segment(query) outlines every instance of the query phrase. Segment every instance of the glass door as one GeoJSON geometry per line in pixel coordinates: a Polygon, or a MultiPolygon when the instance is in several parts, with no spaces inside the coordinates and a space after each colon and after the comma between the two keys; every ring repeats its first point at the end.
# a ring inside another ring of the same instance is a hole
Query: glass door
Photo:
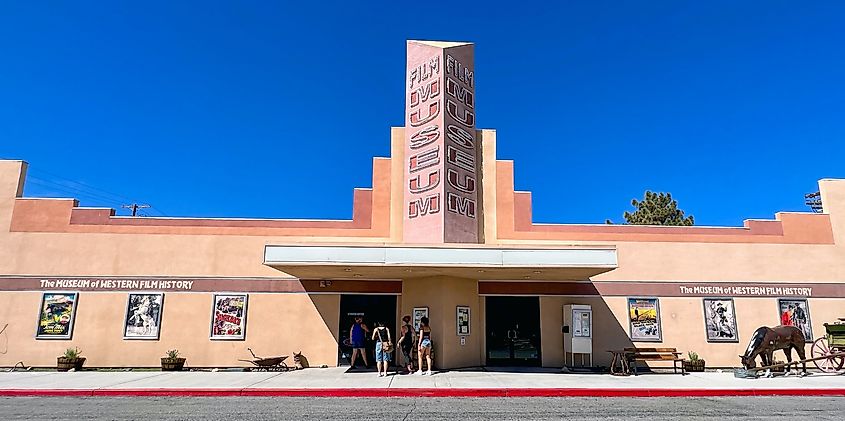
{"type": "Polygon", "coordinates": [[[540,353],[540,330],[539,297],[513,297],[487,296],[486,300],[486,326],[487,343],[486,347],[487,365],[496,366],[540,366],[541,362],[540,353]]]}

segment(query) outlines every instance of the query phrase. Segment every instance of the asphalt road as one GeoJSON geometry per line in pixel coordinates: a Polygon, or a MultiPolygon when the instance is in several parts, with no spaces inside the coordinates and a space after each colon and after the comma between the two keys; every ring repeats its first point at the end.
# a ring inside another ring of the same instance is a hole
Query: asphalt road
{"type": "Polygon", "coordinates": [[[16,398],[0,398],[0,420],[73,420],[96,419],[125,420],[150,420],[157,419],[241,421],[255,419],[278,420],[364,420],[372,419],[407,420],[479,420],[483,419],[544,420],[568,419],[587,420],[649,420],[676,419],[685,420],[742,418],[746,420],[798,419],[827,420],[841,420],[845,411],[845,398],[815,397],[665,398],[385,398],[291,398],[235,397],[213,398],[81,397],[20,397],[16,398]]]}

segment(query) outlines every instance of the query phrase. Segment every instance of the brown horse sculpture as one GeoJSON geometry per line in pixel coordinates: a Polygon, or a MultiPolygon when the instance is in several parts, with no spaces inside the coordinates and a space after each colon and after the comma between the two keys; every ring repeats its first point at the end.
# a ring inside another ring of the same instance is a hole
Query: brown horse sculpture
{"type": "MultiPolygon", "coordinates": [[[[768,366],[773,364],[773,354],[775,350],[783,350],[788,363],[792,363],[791,350],[795,349],[800,361],[805,359],[805,338],[801,330],[793,326],[778,326],[771,328],[763,326],[757,329],[754,333],[744,355],[740,355],[743,367],[750,369],[755,367],[755,358],[759,355],[762,361],[762,366],[768,366]]],[[[806,362],[802,363],[802,375],[807,375],[806,362]]],[[[767,370],[764,376],[771,377],[771,371],[767,370]]],[[[791,370],[787,370],[788,375],[791,370]]]]}

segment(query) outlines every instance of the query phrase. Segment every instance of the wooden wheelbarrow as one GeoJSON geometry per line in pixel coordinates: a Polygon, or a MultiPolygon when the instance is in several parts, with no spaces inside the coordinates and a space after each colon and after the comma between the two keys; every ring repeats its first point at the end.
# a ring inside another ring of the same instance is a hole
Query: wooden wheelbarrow
{"type": "Polygon", "coordinates": [[[256,366],[250,371],[288,371],[289,369],[285,361],[289,356],[259,357],[255,355],[251,348],[247,348],[254,358],[251,360],[240,359],[237,361],[248,362],[256,366]]]}

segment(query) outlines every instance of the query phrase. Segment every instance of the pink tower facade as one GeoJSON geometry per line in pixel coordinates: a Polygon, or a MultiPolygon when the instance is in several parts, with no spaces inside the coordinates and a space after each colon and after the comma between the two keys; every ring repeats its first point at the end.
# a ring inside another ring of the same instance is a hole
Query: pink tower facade
{"type": "Polygon", "coordinates": [[[473,44],[467,43],[407,41],[406,93],[405,165],[403,232],[405,242],[434,244],[447,243],[483,243],[482,210],[480,190],[481,156],[479,140],[476,135],[474,59],[473,44]]]}

